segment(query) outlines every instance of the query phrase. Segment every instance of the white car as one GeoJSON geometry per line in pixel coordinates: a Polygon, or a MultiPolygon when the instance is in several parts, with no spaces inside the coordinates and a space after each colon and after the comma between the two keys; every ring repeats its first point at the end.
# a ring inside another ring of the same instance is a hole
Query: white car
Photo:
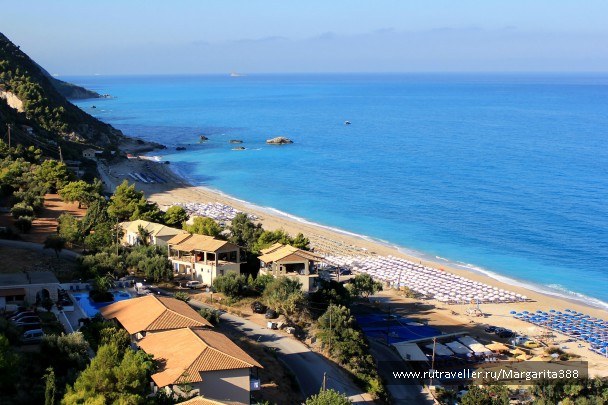
{"type": "Polygon", "coordinates": [[[201,288],[204,287],[204,284],[199,281],[189,281],[186,283],[186,287],[193,289],[201,288]]]}

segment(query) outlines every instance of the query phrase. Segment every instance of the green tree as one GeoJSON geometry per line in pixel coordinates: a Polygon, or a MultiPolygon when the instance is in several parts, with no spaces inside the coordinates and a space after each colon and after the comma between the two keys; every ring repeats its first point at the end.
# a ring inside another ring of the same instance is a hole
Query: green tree
{"type": "Polygon", "coordinates": [[[480,387],[472,384],[467,392],[461,399],[460,403],[464,405],[509,405],[509,400],[508,389],[503,385],[498,384],[488,385],[489,386],[480,387]]]}
{"type": "Polygon", "coordinates": [[[258,275],[250,284],[248,280],[248,285],[254,289],[258,294],[263,294],[268,284],[272,282],[276,278],[271,274],[265,274],[261,275],[258,275]]]}
{"type": "Polygon", "coordinates": [[[137,231],[138,238],[142,245],[145,246],[149,246],[150,244],[150,240],[151,232],[145,229],[143,226],[139,225],[137,231]]]}
{"type": "Polygon", "coordinates": [[[114,344],[104,344],[99,347],[97,354],[86,369],[80,374],[73,385],[67,387],[67,391],[62,400],[62,404],[84,403],[89,404],[104,404],[108,403],[123,404],[136,404],[144,402],[148,378],[155,369],[155,365],[151,357],[141,351],[134,351],[130,349],[121,349],[114,344]]]}
{"type": "Polygon", "coordinates": [[[85,216],[82,221],[82,231],[86,234],[103,224],[109,227],[112,226],[108,224],[111,222],[116,226],[116,220],[110,221],[110,219],[107,211],[108,205],[104,197],[100,197],[91,202],[88,208],[85,216]]]}
{"type": "Polygon", "coordinates": [[[194,217],[191,224],[183,223],[183,229],[191,233],[210,236],[214,237],[218,237],[222,231],[221,227],[219,225],[216,221],[211,218],[198,216],[194,217]]]}
{"type": "Polygon", "coordinates": [[[128,181],[124,180],[119,186],[117,186],[110,200],[107,210],[108,215],[112,218],[116,218],[120,222],[130,220],[133,215],[141,204],[145,204],[144,193],[135,189],[135,184],[129,185],[128,181]]]}
{"type": "Polygon", "coordinates": [[[53,367],[48,367],[43,377],[45,380],[45,405],[55,405],[55,398],[57,389],[56,385],[55,374],[53,367]]]}
{"type": "Polygon", "coordinates": [[[372,295],[379,291],[382,291],[382,283],[374,280],[370,275],[365,273],[362,273],[355,276],[351,281],[352,290],[355,295],[365,297],[363,298],[368,299],[370,295],[372,295]]]}
{"type": "Polygon", "coordinates": [[[38,166],[35,172],[36,181],[45,186],[49,192],[56,192],[65,186],[72,178],[72,174],[64,163],[51,159],[43,161],[41,165],[38,166]]]}
{"type": "Polygon", "coordinates": [[[0,390],[3,394],[14,391],[14,385],[18,378],[19,362],[19,357],[12,351],[7,337],[0,333],[0,390]]]}
{"type": "Polygon", "coordinates": [[[251,251],[263,231],[262,225],[253,223],[245,213],[238,213],[233,219],[229,228],[230,234],[228,241],[239,246],[241,246],[251,251]]]}
{"type": "Polygon", "coordinates": [[[175,205],[168,208],[165,214],[165,224],[168,226],[177,228],[181,227],[183,223],[187,221],[189,217],[185,209],[180,206],[175,205]]]}
{"type": "Polygon", "coordinates": [[[343,394],[332,389],[328,389],[326,390],[322,390],[317,394],[310,397],[306,399],[305,405],[348,405],[352,403],[345,394],[343,394]]]}
{"type": "Polygon", "coordinates": [[[78,202],[78,209],[83,205],[87,206],[100,197],[100,191],[96,185],[97,184],[89,184],[82,180],[70,182],[64,185],[58,192],[62,199],[67,202],[78,202]]]}
{"type": "Polygon", "coordinates": [[[52,249],[56,252],[56,257],[59,258],[59,254],[64,247],[65,247],[66,241],[64,238],[59,235],[55,234],[51,234],[49,235],[48,235],[44,242],[44,249],[52,249]]]}
{"type": "Polygon", "coordinates": [[[82,227],[82,223],[75,217],[67,213],[64,213],[59,216],[58,221],[58,231],[59,235],[67,242],[71,244],[75,243],[79,243],[83,241],[84,237],[82,227]]]}
{"type": "Polygon", "coordinates": [[[302,290],[301,291],[302,285],[298,280],[282,276],[276,278],[271,282],[267,284],[262,297],[266,305],[287,316],[293,315],[297,310],[299,306],[303,305],[304,297],[302,290]]]}
{"type": "Polygon", "coordinates": [[[115,236],[118,231],[116,226],[108,222],[101,222],[94,226],[84,238],[84,242],[87,249],[96,252],[98,252],[117,243],[120,236],[115,236]]]}
{"type": "Polygon", "coordinates": [[[89,275],[93,277],[110,274],[121,275],[126,272],[126,266],[123,257],[112,252],[104,252],[106,251],[90,255],[84,256],[82,260],[82,265],[89,275]]]}
{"type": "Polygon", "coordinates": [[[140,219],[145,221],[157,223],[161,223],[161,224],[165,222],[164,216],[164,212],[160,210],[160,209],[156,203],[149,202],[142,198],[135,206],[135,210],[131,216],[130,220],[135,220],[140,219]]]}
{"type": "Polygon", "coordinates": [[[41,363],[43,367],[48,367],[52,366],[56,375],[60,378],[64,378],[67,376],[75,377],[76,373],[85,368],[89,360],[89,345],[81,332],[77,332],[66,335],[64,334],[58,335],[45,335],[42,340],[41,345],[41,363]],[[61,362],[56,360],[61,358],[61,362]]]}
{"type": "Polygon", "coordinates": [[[228,273],[227,275],[221,276],[216,277],[213,281],[213,286],[215,290],[222,293],[231,298],[235,298],[239,296],[243,289],[246,284],[246,279],[244,275],[240,275],[236,273],[228,273]]]}
{"type": "Polygon", "coordinates": [[[165,281],[173,279],[173,270],[170,261],[164,256],[155,256],[153,257],[147,258],[140,263],[139,262],[139,267],[140,271],[144,272],[145,276],[154,282],[165,281]]]}
{"type": "Polygon", "coordinates": [[[352,297],[349,289],[344,286],[345,285],[334,280],[327,281],[320,278],[319,283],[319,289],[307,297],[311,308],[311,312],[316,315],[320,315],[326,311],[330,303],[337,305],[349,306],[352,302],[352,297]]]}

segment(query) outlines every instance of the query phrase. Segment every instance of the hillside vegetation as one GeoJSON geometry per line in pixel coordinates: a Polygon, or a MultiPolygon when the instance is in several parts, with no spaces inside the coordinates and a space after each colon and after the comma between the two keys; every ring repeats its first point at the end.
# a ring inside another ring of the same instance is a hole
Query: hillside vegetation
{"type": "Polygon", "coordinates": [[[122,136],[121,132],[89,115],[68,101],[63,94],[83,97],[98,96],[95,92],[88,93],[85,89],[51,78],[48,73],[33,61],[6,37],[0,33],[0,94],[5,94],[0,100],[0,134],[7,134],[7,124],[11,124],[15,136],[22,135],[19,141],[24,144],[32,144],[42,148],[58,145],[77,149],[93,145],[104,148],[114,147],[122,136]],[[9,106],[5,98],[8,96],[16,97],[21,104],[21,112],[9,106]],[[31,127],[27,132],[23,134],[23,126],[31,127]]]}

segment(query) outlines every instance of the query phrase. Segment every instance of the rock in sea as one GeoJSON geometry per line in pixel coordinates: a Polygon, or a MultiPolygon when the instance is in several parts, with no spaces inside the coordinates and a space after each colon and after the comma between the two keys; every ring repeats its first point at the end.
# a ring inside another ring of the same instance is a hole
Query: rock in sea
{"type": "Polygon", "coordinates": [[[287,138],[283,137],[277,137],[266,141],[267,144],[292,144],[293,142],[293,141],[287,138]]]}

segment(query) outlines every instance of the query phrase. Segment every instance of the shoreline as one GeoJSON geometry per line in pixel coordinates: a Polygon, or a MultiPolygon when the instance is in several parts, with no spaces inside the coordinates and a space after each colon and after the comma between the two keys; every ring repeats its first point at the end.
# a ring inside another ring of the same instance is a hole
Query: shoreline
{"type": "MultiPolygon", "coordinates": [[[[422,315],[414,313],[411,315],[427,320],[429,324],[448,325],[464,328],[477,328],[476,332],[484,333],[482,328],[487,325],[503,326],[521,334],[533,335],[538,332],[533,325],[515,318],[509,312],[513,310],[520,312],[526,310],[530,311],[555,309],[561,311],[571,309],[599,318],[608,320],[608,311],[600,305],[591,305],[592,298],[583,298],[569,297],[548,291],[543,291],[541,286],[537,286],[489,271],[473,269],[454,263],[417,257],[405,248],[363,235],[313,222],[270,207],[262,207],[203,186],[195,186],[170,167],[152,156],[142,156],[138,159],[128,159],[100,168],[105,181],[113,188],[125,179],[131,184],[135,183],[138,190],[144,191],[146,198],[158,204],[161,209],[180,203],[218,203],[230,206],[240,211],[255,215],[266,230],[282,229],[292,235],[301,232],[310,239],[312,244],[322,243],[340,250],[343,254],[354,256],[397,257],[460,276],[473,281],[487,284],[491,286],[527,296],[530,301],[522,302],[496,303],[481,304],[485,317],[473,319],[465,314],[467,305],[461,304],[450,305],[441,303],[433,299],[424,300],[425,303],[433,303],[434,309],[422,315]],[[146,165],[168,182],[162,183],[144,184],[129,177],[129,173],[147,171],[146,165]],[[445,310],[452,315],[446,316],[445,310]]],[[[608,360],[591,352],[584,347],[575,348],[571,346],[572,351],[590,361],[590,369],[601,375],[608,375],[608,360]]],[[[422,300],[404,299],[386,291],[382,296],[388,295],[392,303],[408,303],[422,300]]]]}
{"type": "MultiPolygon", "coordinates": [[[[220,190],[204,186],[196,186],[184,175],[170,167],[168,168],[174,181],[186,186],[199,189],[205,194],[209,193],[214,194],[227,205],[239,204],[247,208],[240,211],[255,213],[263,224],[264,215],[258,215],[263,212],[268,216],[277,216],[289,221],[340,235],[346,238],[352,238],[362,244],[370,244],[383,247],[397,253],[392,256],[401,257],[413,262],[418,262],[432,267],[445,269],[450,272],[456,271],[478,275],[506,285],[524,289],[528,291],[557,298],[568,302],[599,310],[605,311],[605,316],[608,320],[608,302],[600,299],[576,292],[561,291],[526,280],[521,280],[487,269],[471,264],[455,262],[444,258],[420,252],[405,246],[398,245],[392,242],[361,234],[336,227],[315,222],[309,219],[297,216],[273,207],[263,206],[229,195],[220,190]]],[[[158,164],[162,163],[162,159],[156,155],[154,156],[142,156],[141,159],[147,159],[158,164]]]]}

